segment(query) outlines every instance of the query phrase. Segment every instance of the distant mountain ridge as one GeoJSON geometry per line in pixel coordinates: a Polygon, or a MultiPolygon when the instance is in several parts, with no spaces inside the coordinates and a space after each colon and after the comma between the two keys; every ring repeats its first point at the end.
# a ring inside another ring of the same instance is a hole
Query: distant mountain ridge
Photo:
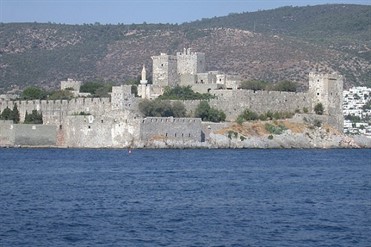
{"type": "Polygon", "coordinates": [[[34,23],[8,24],[0,23],[0,90],[5,91],[15,86],[39,85],[46,87],[58,87],[60,81],[69,77],[85,81],[97,79],[121,84],[129,79],[138,78],[143,62],[151,70],[151,56],[164,52],[171,54],[190,46],[194,51],[206,52],[207,70],[218,70],[232,74],[238,74],[247,79],[259,79],[275,82],[282,80],[291,80],[299,82],[305,88],[309,71],[329,72],[337,71],[345,76],[347,85],[371,85],[371,5],[348,5],[338,4],[301,7],[286,7],[249,13],[233,14],[176,25],[168,24],[110,25],[87,24],[83,25],[45,24],[34,23]]]}

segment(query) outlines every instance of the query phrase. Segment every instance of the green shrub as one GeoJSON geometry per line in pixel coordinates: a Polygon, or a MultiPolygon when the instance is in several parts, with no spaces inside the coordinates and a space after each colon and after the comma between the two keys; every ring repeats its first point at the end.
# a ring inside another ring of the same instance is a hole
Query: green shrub
{"type": "Polygon", "coordinates": [[[313,125],[316,127],[321,127],[322,123],[320,120],[316,119],[315,118],[313,125]]]}
{"type": "Polygon", "coordinates": [[[298,84],[294,82],[290,81],[280,81],[282,82],[278,82],[274,87],[273,90],[278,91],[295,92],[297,91],[298,84]]]}
{"type": "Polygon", "coordinates": [[[150,100],[144,99],[146,100],[142,100],[139,104],[139,109],[142,114],[146,117],[148,116],[155,117],[171,117],[169,116],[178,117],[185,117],[186,115],[186,110],[184,104],[180,102],[175,102],[171,104],[169,101],[165,101],[157,99],[155,100],[150,100]]]}
{"type": "Polygon", "coordinates": [[[304,113],[308,113],[308,108],[307,107],[303,107],[303,111],[304,113]]]}
{"type": "Polygon", "coordinates": [[[229,130],[231,131],[228,131],[228,138],[231,139],[232,139],[233,131],[229,130]]]}
{"type": "Polygon", "coordinates": [[[21,95],[21,98],[24,100],[33,100],[37,99],[39,100],[43,100],[47,98],[47,94],[45,90],[37,87],[29,87],[25,89],[24,90],[21,95]]]}
{"type": "Polygon", "coordinates": [[[27,111],[26,111],[24,123],[27,124],[43,124],[43,118],[42,113],[38,113],[37,110],[32,110],[32,113],[30,114],[29,115],[27,111]]]}
{"type": "Polygon", "coordinates": [[[61,90],[55,91],[50,94],[48,98],[50,100],[69,100],[73,98],[74,97],[73,93],[69,90],[65,89],[67,90],[61,90]]]}
{"type": "Polygon", "coordinates": [[[266,121],[268,117],[267,116],[266,114],[260,114],[259,116],[259,120],[264,121],[266,121]]]}
{"type": "Polygon", "coordinates": [[[240,125],[242,125],[244,121],[244,119],[242,115],[239,115],[236,120],[236,122],[240,125]]]}
{"type": "Polygon", "coordinates": [[[159,99],[164,100],[206,100],[214,98],[215,97],[207,93],[203,94],[196,92],[192,90],[191,86],[183,86],[185,87],[179,86],[173,87],[175,88],[167,87],[165,88],[165,92],[159,98],[159,99]]]}
{"type": "Polygon", "coordinates": [[[259,117],[257,113],[254,112],[247,109],[242,113],[243,118],[247,121],[259,120],[258,119],[259,117]]]}
{"type": "Polygon", "coordinates": [[[323,115],[324,111],[324,107],[323,107],[322,103],[318,103],[314,108],[315,113],[318,115],[323,115]]]}
{"type": "Polygon", "coordinates": [[[92,97],[107,97],[109,96],[109,92],[112,92],[112,84],[98,81],[95,81],[91,82],[87,82],[80,86],[80,92],[85,93],[90,93],[92,97]]]}
{"type": "Polygon", "coordinates": [[[259,120],[263,121],[275,119],[276,120],[281,119],[290,118],[295,115],[293,114],[295,113],[285,112],[276,112],[272,113],[271,111],[266,112],[268,113],[258,115],[258,114],[248,109],[245,109],[242,114],[240,114],[237,118],[236,122],[240,124],[242,124],[243,121],[250,121],[259,120]]]}
{"type": "Polygon", "coordinates": [[[270,111],[269,110],[266,114],[267,119],[272,120],[273,118],[273,113],[270,111]]]}
{"type": "Polygon", "coordinates": [[[243,81],[240,86],[241,89],[252,90],[256,91],[261,90],[265,90],[267,87],[268,83],[264,81],[258,80],[251,80],[247,81],[243,81]]]}
{"type": "Polygon", "coordinates": [[[211,107],[210,106],[207,101],[202,101],[198,106],[195,111],[195,117],[199,117],[200,118],[204,121],[218,122],[222,122],[225,121],[226,117],[225,113],[224,112],[211,107]]]}
{"type": "Polygon", "coordinates": [[[283,125],[282,124],[276,125],[268,123],[266,123],[265,126],[265,128],[269,133],[279,135],[281,134],[286,130],[288,129],[283,125]]]}

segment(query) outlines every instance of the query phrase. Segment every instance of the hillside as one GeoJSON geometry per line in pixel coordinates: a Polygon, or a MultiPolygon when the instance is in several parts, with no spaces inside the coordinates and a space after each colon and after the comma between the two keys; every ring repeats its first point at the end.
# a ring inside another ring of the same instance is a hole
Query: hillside
{"type": "Polygon", "coordinates": [[[119,25],[75,25],[26,23],[16,24],[0,24],[0,91],[5,91],[17,86],[37,85],[54,88],[59,86],[59,81],[69,77],[85,81],[97,79],[119,84],[129,79],[138,78],[143,62],[151,70],[151,56],[164,52],[171,54],[186,47],[190,47],[195,51],[206,52],[208,70],[219,70],[233,74],[238,74],[247,79],[261,79],[273,82],[281,80],[294,80],[302,84],[304,89],[307,85],[307,73],[312,70],[323,72],[338,71],[346,77],[346,85],[371,85],[371,6],[349,5],[324,5],[310,7],[286,7],[273,10],[236,14],[197,21],[180,25],[161,24],[119,25]]]}

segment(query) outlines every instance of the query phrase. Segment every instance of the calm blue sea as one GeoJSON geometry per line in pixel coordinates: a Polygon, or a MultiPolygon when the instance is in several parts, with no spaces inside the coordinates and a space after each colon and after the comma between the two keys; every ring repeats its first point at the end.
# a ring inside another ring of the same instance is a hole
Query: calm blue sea
{"type": "Polygon", "coordinates": [[[127,150],[32,149],[0,149],[0,246],[222,246],[371,246],[371,150],[133,150],[130,155],[127,150]]]}

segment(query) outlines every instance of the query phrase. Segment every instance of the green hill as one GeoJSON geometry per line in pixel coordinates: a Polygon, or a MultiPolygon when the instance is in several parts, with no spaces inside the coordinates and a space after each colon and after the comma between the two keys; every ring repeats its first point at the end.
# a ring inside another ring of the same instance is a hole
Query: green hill
{"type": "Polygon", "coordinates": [[[307,80],[307,73],[312,70],[323,72],[338,71],[345,76],[347,85],[371,85],[371,6],[357,5],[321,5],[304,7],[285,7],[271,10],[237,14],[201,20],[180,25],[160,24],[125,25],[68,25],[47,23],[43,24],[36,23],[0,24],[0,90],[5,91],[17,86],[37,85],[54,88],[59,86],[59,81],[68,77],[86,81],[98,79],[119,84],[138,76],[143,62],[151,70],[151,56],[164,52],[171,53],[189,46],[194,50],[205,52],[207,57],[207,66],[209,70],[219,70],[229,73],[238,74],[247,79],[251,78],[271,81],[290,80],[299,82],[305,87],[307,80]]]}

